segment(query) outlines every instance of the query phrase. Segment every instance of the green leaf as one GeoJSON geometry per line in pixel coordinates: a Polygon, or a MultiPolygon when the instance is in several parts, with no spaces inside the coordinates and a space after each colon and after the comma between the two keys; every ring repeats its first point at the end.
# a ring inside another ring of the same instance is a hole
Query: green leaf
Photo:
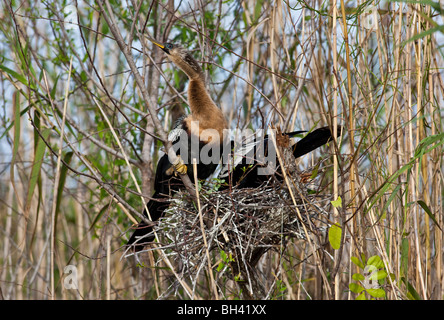
{"type": "Polygon", "coordinates": [[[229,261],[228,259],[229,262],[234,262],[235,261],[233,257],[231,252],[230,252],[228,257],[229,261]]]}
{"type": "Polygon", "coordinates": [[[226,252],[224,250],[220,250],[220,255],[223,261],[226,262],[228,261],[228,258],[226,252]]]}
{"type": "Polygon", "coordinates": [[[14,128],[14,134],[13,149],[12,158],[10,166],[11,172],[11,179],[13,182],[14,178],[14,165],[15,161],[18,151],[20,140],[21,125],[20,120],[20,96],[18,92],[14,92],[13,97],[13,106],[14,128]]]}
{"type": "Polygon", "coordinates": [[[371,265],[379,269],[385,266],[383,262],[379,256],[375,255],[375,256],[370,257],[367,262],[367,265],[371,265]]]}
{"type": "Polygon", "coordinates": [[[398,193],[402,186],[404,185],[400,184],[396,186],[392,192],[391,190],[391,194],[387,200],[382,210],[382,213],[381,218],[384,219],[386,218],[386,215],[387,209],[398,194],[398,193]]]}
{"type": "MultiPolygon", "coordinates": [[[[64,185],[65,185],[68,168],[67,166],[63,165],[61,169],[60,174],[58,186],[56,202],[55,218],[55,222],[57,219],[63,194],[64,185]]],[[[68,164],[69,165],[71,161],[73,154],[72,150],[66,154],[64,158],[64,163],[68,164]]],[[[55,223],[56,226],[56,222],[55,223]]]]}
{"type": "MultiPolygon", "coordinates": [[[[364,253],[361,253],[361,260],[359,261],[367,261],[367,259],[364,253]]],[[[365,266],[361,267],[364,268],[364,267],[365,266]]]]}
{"type": "Polygon", "coordinates": [[[337,197],[339,198],[335,199],[337,200],[331,201],[331,203],[335,208],[338,208],[342,207],[342,200],[340,196],[337,197]]]}
{"type": "Polygon", "coordinates": [[[359,293],[363,291],[364,289],[365,288],[360,285],[356,283],[351,283],[349,285],[349,289],[353,292],[355,293],[359,293]]]}
{"type": "Polygon", "coordinates": [[[53,87],[51,90],[50,95],[52,99],[55,99],[55,97],[57,86],[58,81],[60,77],[61,76],[57,76],[54,82],[53,87]]]}
{"type": "Polygon", "coordinates": [[[402,45],[404,45],[410,42],[415,41],[422,38],[432,34],[433,33],[438,31],[443,32],[444,32],[444,25],[440,25],[426,30],[418,34],[416,34],[403,42],[402,45]]]}
{"type": "Polygon", "coordinates": [[[317,177],[319,168],[320,165],[318,163],[312,171],[312,175],[311,173],[310,179],[313,179],[317,177]]]}
{"type": "Polygon", "coordinates": [[[27,86],[28,84],[28,83],[25,77],[22,75],[13,70],[10,69],[3,65],[0,65],[0,69],[4,71],[8,74],[13,78],[17,80],[23,84],[27,86]]]}
{"type": "Polygon", "coordinates": [[[256,1],[256,4],[254,10],[254,14],[253,16],[254,22],[260,17],[261,11],[263,7],[263,0],[259,0],[261,1],[256,1]]]}
{"type": "Polygon", "coordinates": [[[400,2],[413,4],[417,4],[430,5],[432,8],[440,13],[444,13],[444,9],[441,8],[440,5],[439,1],[423,0],[391,0],[394,2],[400,2]]]}
{"type": "Polygon", "coordinates": [[[370,275],[370,279],[373,280],[380,280],[385,279],[388,275],[386,271],[384,270],[381,270],[374,272],[370,275]]]}
{"type": "Polygon", "coordinates": [[[382,289],[366,289],[366,292],[372,296],[372,297],[379,298],[384,298],[386,295],[385,291],[382,289]]]}
{"type": "Polygon", "coordinates": [[[444,132],[439,134],[433,135],[427,137],[422,140],[416,148],[414,156],[409,160],[410,161],[394,173],[375,191],[373,200],[371,202],[366,208],[365,213],[369,211],[380,198],[384,196],[388,190],[392,185],[397,184],[395,181],[402,174],[407,171],[407,178],[409,177],[410,171],[413,166],[418,159],[421,161],[422,156],[427,153],[431,151],[444,143],[444,132]]]}
{"type": "Polygon", "coordinates": [[[405,277],[401,277],[402,282],[404,282],[404,283],[407,287],[408,292],[407,296],[412,300],[422,300],[419,294],[416,290],[411,284],[405,277]]]}
{"type": "Polygon", "coordinates": [[[441,231],[443,231],[439,224],[438,223],[430,209],[424,201],[420,200],[417,201],[417,202],[424,210],[437,226],[441,231]]]}
{"type": "Polygon", "coordinates": [[[104,205],[93,220],[88,230],[88,232],[90,232],[99,220],[102,215],[108,210],[111,205],[111,204],[107,203],[109,204],[104,205]]]}
{"type": "Polygon", "coordinates": [[[352,275],[352,279],[356,281],[364,281],[365,279],[365,278],[362,274],[358,273],[356,273],[352,275]]]}
{"type": "Polygon", "coordinates": [[[366,268],[365,267],[363,263],[356,257],[352,256],[351,259],[352,262],[357,266],[362,269],[366,268]]]}
{"type": "MultiPolygon", "coordinates": [[[[1,136],[0,135],[0,140],[2,140],[2,139],[9,131],[14,125],[14,122],[11,122],[3,132],[1,136]]],[[[20,113],[20,117],[21,116],[28,112],[28,111],[30,107],[28,105],[27,107],[23,109],[20,113]]],[[[14,116],[15,118],[15,115],[14,116]]]]}
{"type": "Polygon", "coordinates": [[[338,224],[334,224],[330,227],[328,235],[329,237],[329,241],[333,249],[337,250],[339,249],[341,244],[342,229],[338,224]]]}
{"type": "Polygon", "coordinates": [[[427,137],[422,140],[421,141],[415,150],[415,154],[411,161],[410,162],[422,157],[424,154],[428,153],[439,146],[443,144],[444,144],[444,133],[440,133],[440,134],[431,135],[427,137]]]}
{"type": "Polygon", "coordinates": [[[359,295],[357,296],[355,300],[367,300],[367,299],[365,295],[365,291],[363,292],[359,295]]]}
{"type": "Polygon", "coordinates": [[[400,260],[401,264],[401,275],[407,275],[408,270],[408,259],[409,247],[409,243],[408,238],[403,238],[401,244],[401,256],[400,260]]]}
{"type": "Polygon", "coordinates": [[[25,210],[25,216],[27,216],[31,205],[31,201],[38,179],[43,161],[44,156],[46,148],[46,144],[45,142],[48,138],[51,130],[47,128],[41,131],[42,137],[39,138],[35,152],[34,159],[31,171],[28,187],[25,210]]]}

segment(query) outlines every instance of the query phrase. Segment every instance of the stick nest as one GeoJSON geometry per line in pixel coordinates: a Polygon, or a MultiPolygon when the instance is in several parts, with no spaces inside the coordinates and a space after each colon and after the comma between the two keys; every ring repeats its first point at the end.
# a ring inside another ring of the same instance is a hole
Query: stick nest
{"type": "Polygon", "coordinates": [[[310,181],[310,186],[304,180],[311,175],[311,169],[308,174],[294,174],[290,175],[292,197],[287,184],[274,178],[259,188],[249,189],[234,189],[223,191],[215,191],[211,189],[201,188],[199,197],[200,203],[200,214],[198,204],[189,200],[186,192],[180,193],[173,199],[165,217],[161,219],[155,228],[160,240],[161,249],[176,261],[183,275],[196,279],[200,272],[208,266],[208,258],[212,251],[216,250],[215,261],[211,261],[212,265],[222,262],[231,268],[233,275],[239,274],[248,279],[262,256],[270,249],[282,250],[282,245],[290,238],[304,239],[325,230],[326,224],[324,217],[331,209],[332,195],[308,192],[319,188],[319,181],[310,181]],[[232,260],[227,261],[228,252],[232,260]]]}

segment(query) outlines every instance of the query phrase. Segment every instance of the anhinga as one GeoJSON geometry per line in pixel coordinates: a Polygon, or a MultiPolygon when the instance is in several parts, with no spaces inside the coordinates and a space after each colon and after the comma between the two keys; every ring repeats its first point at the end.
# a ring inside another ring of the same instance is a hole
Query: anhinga
{"type": "MultiPolygon", "coordinates": [[[[147,205],[149,216],[153,222],[158,220],[169,206],[168,201],[173,192],[184,187],[181,179],[176,174],[187,174],[193,181],[194,175],[192,159],[197,159],[197,178],[206,179],[214,172],[224,153],[224,131],[228,126],[221,110],[214,102],[206,89],[204,75],[200,66],[188,51],[181,47],[170,43],[162,44],[154,40],[150,39],[153,43],[164,51],[172,62],[188,75],[189,80],[188,91],[188,102],[191,110],[190,114],[179,119],[168,137],[172,144],[177,157],[175,161],[170,161],[168,154],[163,155],[158,162],[155,177],[154,187],[155,191],[147,205]],[[201,161],[202,150],[207,151],[207,161],[201,161]],[[197,148],[193,148],[193,140],[197,146],[197,148]]],[[[257,187],[270,178],[270,174],[260,174],[261,162],[257,155],[260,148],[264,148],[265,156],[273,154],[273,150],[268,150],[269,143],[269,137],[266,135],[247,144],[243,144],[239,150],[235,151],[235,160],[224,159],[223,167],[219,176],[239,188],[257,187]],[[247,157],[252,155],[252,159],[247,157]]],[[[329,127],[323,127],[315,130],[307,135],[292,147],[293,155],[297,158],[323,145],[333,138],[329,127]]],[[[153,241],[152,226],[143,221],[138,224],[127,244],[137,251],[142,250],[145,245],[153,241]]],[[[285,134],[290,137],[306,131],[297,131],[285,134]]],[[[342,129],[338,126],[338,137],[342,129]]],[[[146,210],[142,213],[148,218],[146,210]]],[[[227,188],[226,184],[221,189],[227,188]]],[[[234,140],[230,144],[234,146],[234,140]]]]}
{"type": "MultiPolygon", "coordinates": [[[[268,172],[263,168],[270,163],[274,163],[275,168],[279,169],[276,153],[275,146],[270,140],[269,135],[259,136],[253,135],[243,140],[237,147],[232,143],[233,149],[231,155],[231,159],[226,160],[218,178],[225,180],[225,184],[222,184],[219,190],[224,190],[228,189],[230,185],[239,188],[254,188],[258,187],[269,179],[275,171],[268,172]]],[[[333,136],[329,127],[322,127],[311,132],[291,147],[294,158],[298,158],[314,150],[332,140],[333,136]]],[[[283,134],[291,138],[307,131],[297,131],[283,134]]],[[[339,137],[341,133],[341,126],[337,127],[337,136],[339,137]]]]}
{"type": "MultiPolygon", "coordinates": [[[[176,161],[170,161],[167,153],[163,155],[158,162],[155,177],[154,187],[155,191],[151,200],[147,203],[147,207],[151,221],[156,221],[161,217],[170,204],[166,201],[170,198],[172,192],[184,187],[181,179],[176,174],[188,174],[192,182],[194,173],[192,159],[197,159],[197,178],[206,179],[213,173],[221,159],[214,159],[214,150],[218,151],[215,156],[222,155],[223,136],[223,130],[227,128],[227,123],[220,108],[214,102],[206,89],[204,75],[201,67],[187,50],[174,44],[168,43],[162,44],[154,40],[150,39],[154,44],[163,50],[171,61],[189,77],[188,92],[188,98],[191,114],[183,117],[178,120],[175,127],[167,137],[172,142],[173,148],[177,155],[176,161]],[[199,158],[204,147],[208,152],[207,156],[214,161],[203,161],[199,158]],[[193,141],[197,147],[193,149],[193,141]]],[[[130,238],[127,245],[133,247],[135,251],[140,251],[147,244],[153,241],[152,226],[142,221],[130,238]]],[[[146,210],[142,213],[148,217],[146,210]]]]}

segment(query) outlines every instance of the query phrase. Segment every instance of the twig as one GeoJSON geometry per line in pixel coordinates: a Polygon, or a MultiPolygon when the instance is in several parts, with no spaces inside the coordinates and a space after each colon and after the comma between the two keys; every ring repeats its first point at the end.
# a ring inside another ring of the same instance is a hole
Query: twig
{"type": "MultiPolygon", "coordinates": [[[[131,54],[131,48],[125,43],[119,30],[118,30],[111,6],[107,0],[105,3],[109,14],[106,13],[102,3],[104,1],[98,1],[102,14],[115,38],[115,40],[124,55],[136,81],[138,87],[142,94],[145,103],[150,114],[155,127],[165,147],[166,151],[170,156],[173,163],[176,155],[172,150],[172,143],[168,139],[166,134],[160,121],[155,114],[157,114],[151,99],[144,84],[143,80],[138,71],[138,69],[131,54]]],[[[195,192],[191,181],[187,175],[179,175],[191,196],[195,196],[195,192]]]]}
{"type": "MultiPolygon", "coordinates": [[[[60,127],[61,129],[58,154],[55,174],[53,194],[54,195],[52,204],[51,219],[51,227],[50,256],[50,285],[51,299],[55,300],[54,274],[55,243],[56,215],[56,208],[58,188],[58,184],[60,176],[61,158],[63,146],[64,134],[65,123],[66,115],[68,100],[69,87],[70,83],[72,66],[72,58],[71,58],[65,92],[65,98],[63,111],[62,122],[60,127]]],[[[44,72],[44,76],[46,82],[46,73],[44,72]]]]}
{"type": "Polygon", "coordinates": [[[210,276],[211,285],[215,296],[216,300],[219,300],[218,292],[216,284],[214,279],[213,272],[211,266],[211,262],[210,258],[208,245],[205,232],[200,201],[199,192],[199,188],[197,174],[197,163],[195,158],[192,159],[195,186],[197,202],[198,206],[198,210],[200,225],[202,236],[204,243],[205,253],[207,258],[208,266],[208,272],[210,276]]]}
{"type": "MultiPolygon", "coordinates": [[[[270,136],[275,147],[277,157],[280,165],[282,169],[282,173],[286,184],[288,188],[290,195],[294,205],[296,205],[295,197],[293,193],[292,188],[287,177],[286,168],[284,165],[280,152],[279,147],[277,144],[274,130],[270,130],[270,136]]],[[[332,295],[331,294],[331,289],[329,285],[328,281],[320,262],[317,253],[314,249],[307,230],[304,224],[302,224],[305,233],[309,244],[312,250],[313,254],[315,258],[316,264],[323,278],[325,286],[326,287],[328,296],[332,295]]],[[[296,206],[296,211],[300,220],[303,221],[301,214],[298,208],[296,206]]]]}

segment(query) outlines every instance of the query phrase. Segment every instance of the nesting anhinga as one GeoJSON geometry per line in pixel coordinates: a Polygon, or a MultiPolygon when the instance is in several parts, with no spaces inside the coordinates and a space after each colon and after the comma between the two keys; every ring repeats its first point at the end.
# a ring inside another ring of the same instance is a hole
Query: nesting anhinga
{"type": "MultiPolygon", "coordinates": [[[[268,135],[258,136],[253,135],[249,141],[243,141],[237,147],[232,143],[233,148],[231,158],[224,165],[219,175],[219,178],[225,180],[226,183],[221,186],[219,190],[229,189],[229,185],[239,188],[254,188],[258,187],[269,179],[274,172],[266,173],[260,171],[266,164],[262,161],[265,157],[268,162],[273,162],[277,165],[276,151],[271,149],[275,148],[268,135]]],[[[311,132],[291,147],[294,158],[298,158],[314,150],[332,140],[333,136],[329,127],[322,127],[311,132]]],[[[283,134],[291,138],[307,131],[296,131],[283,134]]],[[[341,127],[338,125],[337,136],[339,137],[341,133],[341,127]]]]}
{"type": "MultiPolygon", "coordinates": [[[[171,61],[189,77],[188,92],[188,98],[191,114],[183,117],[178,120],[175,127],[167,137],[172,142],[173,148],[178,157],[176,162],[170,160],[167,153],[162,156],[157,165],[154,186],[155,191],[147,205],[149,216],[153,222],[158,220],[169,206],[168,200],[172,192],[184,187],[181,179],[176,174],[188,174],[192,182],[194,173],[192,159],[197,159],[197,178],[206,179],[213,173],[221,158],[214,161],[199,161],[203,147],[209,152],[208,157],[214,159],[212,153],[216,150],[220,151],[219,155],[222,155],[223,135],[223,130],[227,128],[227,123],[220,108],[214,102],[206,89],[204,75],[201,67],[193,57],[188,50],[174,44],[168,43],[162,44],[154,40],[150,39],[154,44],[163,50],[171,61]],[[197,148],[192,147],[193,141],[197,142],[197,148]]],[[[147,244],[153,241],[152,226],[142,221],[129,239],[127,246],[133,246],[135,251],[140,251],[147,244]]],[[[148,217],[145,209],[143,214],[148,217]]]]}

